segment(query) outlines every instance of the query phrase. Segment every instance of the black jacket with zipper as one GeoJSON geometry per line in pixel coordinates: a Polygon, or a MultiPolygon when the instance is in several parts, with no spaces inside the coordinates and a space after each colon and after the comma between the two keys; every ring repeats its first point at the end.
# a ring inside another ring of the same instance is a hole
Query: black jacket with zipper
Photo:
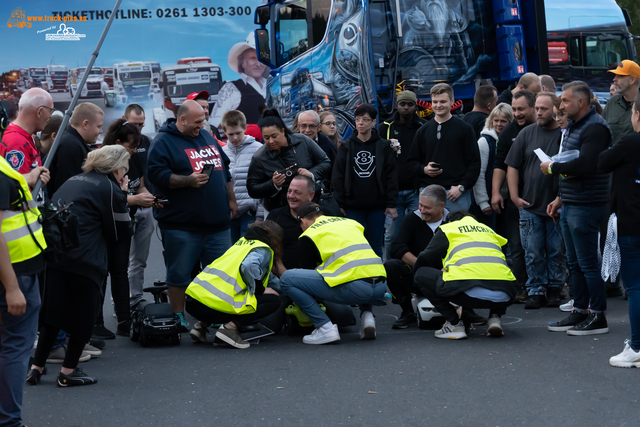
{"type": "Polygon", "coordinates": [[[382,123],[379,128],[379,133],[383,139],[397,139],[401,145],[400,155],[396,153],[396,167],[398,175],[398,187],[400,191],[413,190],[415,185],[416,177],[414,171],[409,168],[407,163],[410,150],[414,140],[415,135],[420,128],[426,121],[416,115],[412,116],[411,122],[407,124],[399,123],[400,117],[397,110],[392,118],[382,123]]]}

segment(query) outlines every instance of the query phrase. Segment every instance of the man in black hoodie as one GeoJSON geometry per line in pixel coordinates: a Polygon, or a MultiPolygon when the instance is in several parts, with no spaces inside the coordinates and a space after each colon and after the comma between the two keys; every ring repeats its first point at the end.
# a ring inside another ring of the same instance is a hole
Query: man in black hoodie
{"type": "Polygon", "coordinates": [[[396,166],[398,174],[398,187],[397,218],[385,232],[385,247],[387,260],[391,258],[391,241],[397,233],[404,215],[418,210],[418,192],[415,188],[415,174],[407,166],[407,161],[414,138],[418,130],[426,121],[417,116],[416,95],[407,89],[397,94],[397,110],[391,118],[380,125],[379,131],[383,138],[401,144],[392,148],[396,149],[396,166]]]}
{"type": "Polygon", "coordinates": [[[388,141],[381,138],[375,129],[377,110],[370,104],[362,104],[355,111],[356,129],[348,139],[341,144],[336,157],[332,178],[335,199],[343,212],[348,218],[358,221],[365,229],[364,234],[372,248],[382,258],[382,245],[385,217],[389,213],[394,221],[397,217],[398,178],[397,174],[395,154],[388,141]]]}

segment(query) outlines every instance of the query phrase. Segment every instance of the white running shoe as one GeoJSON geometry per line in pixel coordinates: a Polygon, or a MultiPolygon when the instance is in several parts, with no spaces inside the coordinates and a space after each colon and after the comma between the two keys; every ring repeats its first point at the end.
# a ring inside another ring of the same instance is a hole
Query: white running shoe
{"type": "Polygon", "coordinates": [[[564,312],[571,312],[573,309],[574,300],[572,299],[566,303],[559,306],[559,309],[564,312]]]}
{"type": "Polygon", "coordinates": [[[619,354],[610,358],[609,362],[611,366],[629,368],[633,367],[640,368],[640,350],[638,353],[632,349],[629,344],[630,340],[625,340],[625,347],[622,353],[619,354]]]}
{"type": "Polygon", "coordinates": [[[362,314],[361,318],[360,329],[360,335],[361,339],[366,340],[372,340],[376,338],[376,328],[375,319],[371,311],[367,311],[362,314]]]}
{"type": "Polygon", "coordinates": [[[461,321],[456,325],[451,325],[450,321],[446,321],[441,330],[435,331],[434,337],[444,339],[455,339],[453,340],[462,339],[466,339],[467,336],[463,322],[461,321]]]}
{"type": "Polygon", "coordinates": [[[337,325],[333,324],[330,328],[326,329],[322,328],[318,328],[314,330],[311,334],[303,337],[303,343],[306,344],[318,345],[323,344],[339,341],[340,337],[337,325]]]}

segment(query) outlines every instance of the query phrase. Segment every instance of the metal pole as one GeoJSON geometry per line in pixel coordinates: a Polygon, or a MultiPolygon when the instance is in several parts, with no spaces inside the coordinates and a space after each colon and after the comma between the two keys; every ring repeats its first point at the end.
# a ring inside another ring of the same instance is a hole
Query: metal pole
{"type": "MultiPolygon", "coordinates": [[[[81,89],[77,89],[71,102],[64,116],[63,121],[58,132],[45,161],[44,167],[48,169],[54,157],[70,118],[81,93],[81,89]]],[[[104,40],[116,15],[122,0],[117,0],[107,23],[103,31],[99,41],[82,78],[80,83],[77,86],[77,88],[83,88],[85,83],[102,46],[104,40]]],[[[39,178],[33,190],[32,194],[38,194],[42,186],[42,182],[39,178]]]]}

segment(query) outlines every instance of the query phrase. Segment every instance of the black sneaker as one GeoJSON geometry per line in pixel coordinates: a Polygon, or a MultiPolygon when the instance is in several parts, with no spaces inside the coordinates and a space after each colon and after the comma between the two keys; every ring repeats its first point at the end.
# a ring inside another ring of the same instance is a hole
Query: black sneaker
{"type": "Polygon", "coordinates": [[[45,371],[41,372],[37,369],[34,368],[29,371],[26,379],[27,383],[31,384],[32,385],[36,385],[40,382],[41,376],[45,373],[43,372],[45,371]]]}
{"type": "Polygon", "coordinates": [[[100,349],[100,350],[104,349],[105,345],[105,344],[104,340],[97,338],[91,338],[89,344],[96,348],[100,349]]]}
{"type": "Polygon", "coordinates": [[[409,312],[403,312],[399,318],[392,324],[392,329],[404,329],[416,323],[416,317],[415,313],[409,312]]]}
{"type": "Polygon", "coordinates": [[[93,329],[93,336],[102,340],[115,339],[115,334],[109,330],[102,324],[103,325],[95,325],[93,329]]]}
{"type": "Polygon", "coordinates": [[[546,306],[548,304],[544,295],[532,295],[525,301],[525,305],[524,308],[527,309],[539,309],[546,306]]]}
{"type": "Polygon", "coordinates": [[[608,333],[609,329],[605,315],[601,313],[594,313],[590,312],[586,320],[576,325],[567,331],[567,335],[578,336],[601,334],[608,333]]]}
{"type": "Polygon", "coordinates": [[[76,368],[70,375],[66,375],[60,372],[58,376],[57,382],[60,387],[76,386],[80,386],[94,384],[98,382],[97,378],[90,377],[80,369],[76,368]]]}
{"type": "Polygon", "coordinates": [[[478,326],[487,324],[488,319],[483,317],[479,315],[472,309],[463,307],[462,312],[462,319],[465,324],[473,325],[478,326]]]}
{"type": "Polygon", "coordinates": [[[622,296],[624,295],[624,291],[621,285],[616,286],[613,284],[608,284],[605,288],[606,297],[617,297],[622,296]]]}
{"type": "Polygon", "coordinates": [[[576,325],[586,320],[589,314],[585,313],[580,313],[573,310],[569,316],[562,320],[558,322],[550,322],[548,326],[548,330],[556,332],[561,331],[566,331],[572,328],[576,325]]]}
{"type": "Polygon", "coordinates": [[[116,335],[129,337],[130,333],[131,320],[120,323],[118,323],[116,333],[116,335]]]}
{"type": "Polygon", "coordinates": [[[549,288],[547,292],[547,302],[546,306],[554,308],[559,307],[562,303],[562,301],[561,292],[559,288],[549,288]]]}
{"type": "Polygon", "coordinates": [[[526,289],[527,288],[520,288],[514,299],[514,303],[519,304],[524,303],[528,298],[528,293],[526,289]]]}

